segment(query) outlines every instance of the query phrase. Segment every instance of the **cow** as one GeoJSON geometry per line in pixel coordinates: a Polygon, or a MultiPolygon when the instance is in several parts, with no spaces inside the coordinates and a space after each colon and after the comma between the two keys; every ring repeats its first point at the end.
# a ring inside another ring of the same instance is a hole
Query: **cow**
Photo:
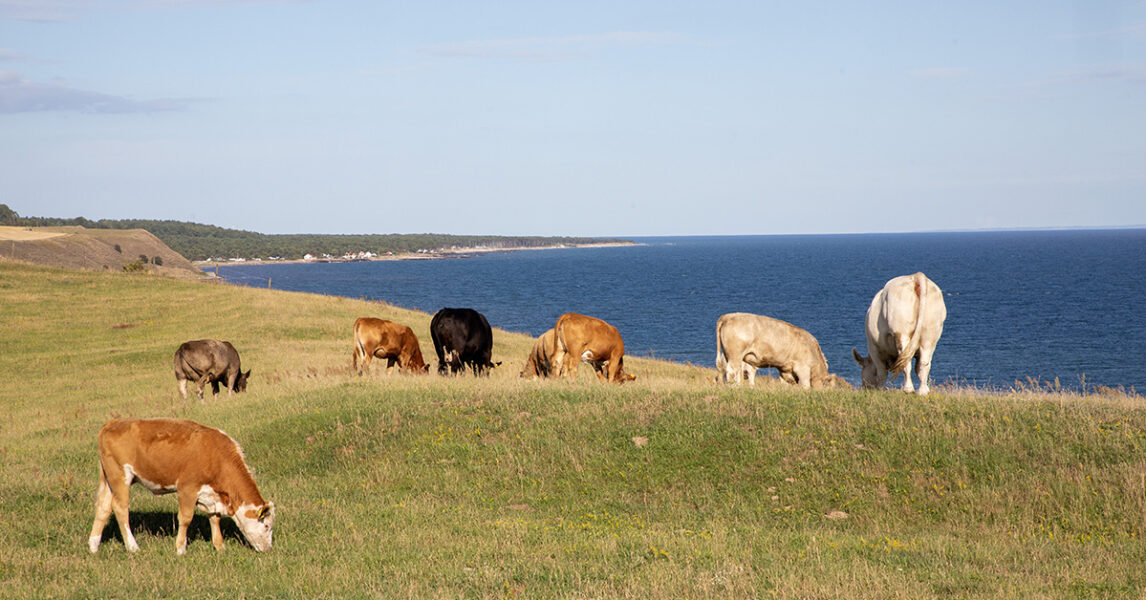
{"type": "Polygon", "coordinates": [[[576,313],[565,313],[558,318],[555,327],[558,351],[562,354],[558,376],[576,378],[578,361],[592,365],[598,377],[603,380],[616,383],[622,383],[636,379],[633,375],[625,374],[623,368],[624,345],[623,340],[616,328],[600,319],[576,313]]]}
{"type": "Polygon", "coordinates": [[[879,388],[884,386],[890,372],[893,382],[897,373],[904,372],[903,391],[909,393],[915,391],[908,367],[915,358],[915,371],[919,381],[918,395],[926,395],[929,391],[928,381],[932,356],[941,334],[947,313],[941,289],[922,272],[893,278],[874,297],[866,315],[866,334],[869,356],[861,356],[853,347],[853,356],[862,369],[863,388],[879,388]]]}
{"type": "Polygon", "coordinates": [[[784,321],[765,316],[739,312],[722,315],[716,322],[716,367],[723,382],[734,380],[739,384],[746,373],[750,385],[754,385],[757,368],[775,368],[779,371],[780,379],[788,383],[815,389],[851,386],[842,378],[828,372],[827,362],[816,339],[807,331],[784,321]]]}
{"type": "Polygon", "coordinates": [[[251,373],[250,369],[245,374],[241,371],[239,354],[230,342],[211,339],[203,339],[185,342],[179,346],[174,355],[174,371],[181,395],[185,400],[187,396],[186,386],[189,380],[197,383],[199,400],[203,399],[204,384],[211,383],[213,395],[219,394],[219,383],[224,382],[229,394],[245,391],[251,373]]]}
{"type": "Polygon", "coordinates": [[[129,552],[140,550],[130,528],[128,510],[130,485],[138,483],[156,495],[176,493],[178,497],[178,530],[175,543],[177,555],[186,554],[187,530],[197,506],[209,514],[213,546],[218,550],[224,549],[220,521],[223,515],[231,517],[252,547],[260,553],[271,549],[275,511],[274,504],[263,499],[246,464],[242,450],[235,440],[220,430],[186,420],[157,418],[153,419],[115,419],[103,424],[97,437],[100,473],[95,506],[95,516],[88,542],[90,553],[98,551],[105,525],[114,510],[123,541],[129,552]]]}
{"type": "Polygon", "coordinates": [[[532,350],[520,375],[522,377],[530,377],[534,379],[541,377],[546,378],[557,375],[561,363],[564,356],[557,344],[555,328],[550,328],[538,338],[532,350]]]}
{"type": "Polygon", "coordinates": [[[367,369],[372,358],[383,358],[387,360],[387,375],[391,374],[396,364],[400,370],[425,375],[430,367],[424,363],[418,340],[411,328],[394,322],[375,318],[363,317],[356,320],[353,327],[354,337],[353,366],[359,376],[367,369]]]}
{"type": "Polygon", "coordinates": [[[488,374],[488,370],[501,364],[491,362],[493,340],[491,328],[486,318],[475,310],[467,308],[443,308],[434,315],[430,324],[430,334],[438,360],[438,373],[444,375],[448,369],[452,374],[457,374],[469,366],[475,375],[488,374]]]}

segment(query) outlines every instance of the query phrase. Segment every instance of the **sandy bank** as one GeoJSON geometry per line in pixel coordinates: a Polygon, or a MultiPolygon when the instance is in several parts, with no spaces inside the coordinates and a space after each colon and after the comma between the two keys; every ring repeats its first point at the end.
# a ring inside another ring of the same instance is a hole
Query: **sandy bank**
{"type": "Polygon", "coordinates": [[[611,242],[603,243],[504,248],[461,248],[422,253],[410,252],[376,256],[368,258],[360,258],[346,259],[341,257],[329,258],[318,258],[310,260],[298,259],[285,259],[273,260],[251,259],[240,261],[192,261],[199,268],[208,268],[216,266],[264,265],[354,262],[404,260],[432,260],[462,258],[472,255],[485,253],[578,248],[624,247],[642,245],[635,242],[611,242]]]}

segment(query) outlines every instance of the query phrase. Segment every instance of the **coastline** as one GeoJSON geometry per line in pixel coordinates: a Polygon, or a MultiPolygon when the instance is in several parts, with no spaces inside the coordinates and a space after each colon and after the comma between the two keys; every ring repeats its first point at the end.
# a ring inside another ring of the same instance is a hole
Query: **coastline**
{"type": "Polygon", "coordinates": [[[545,246],[498,248],[477,247],[444,249],[421,253],[415,252],[408,252],[360,258],[346,258],[340,257],[305,259],[280,259],[272,260],[254,259],[219,261],[210,260],[204,261],[191,261],[196,268],[212,268],[221,266],[266,265],[310,264],[411,260],[434,260],[466,258],[471,255],[488,253],[581,248],[598,248],[637,246],[644,245],[636,242],[603,242],[586,244],[561,244],[545,246]]]}

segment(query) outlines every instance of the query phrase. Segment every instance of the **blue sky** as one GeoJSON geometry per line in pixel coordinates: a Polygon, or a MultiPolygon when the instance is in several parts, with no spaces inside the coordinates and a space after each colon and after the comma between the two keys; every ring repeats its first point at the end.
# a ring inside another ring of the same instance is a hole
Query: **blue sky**
{"type": "Polygon", "coordinates": [[[786,234],[1036,227],[1146,226],[1146,2],[797,2],[389,2],[382,0],[0,0],[0,202],[30,216],[178,219],[267,233],[412,233],[592,235],[786,234]]]}

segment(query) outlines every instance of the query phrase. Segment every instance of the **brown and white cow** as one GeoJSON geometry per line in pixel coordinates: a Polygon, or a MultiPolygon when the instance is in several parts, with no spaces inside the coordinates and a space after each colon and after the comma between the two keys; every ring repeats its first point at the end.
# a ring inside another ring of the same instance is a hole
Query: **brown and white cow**
{"type": "Polygon", "coordinates": [[[755,376],[757,368],[776,368],[782,380],[806,388],[850,387],[846,380],[828,372],[827,362],[816,339],[807,331],[784,321],[765,316],[746,313],[730,313],[719,317],[716,327],[716,367],[722,380],[726,382],[734,379],[739,384],[746,374],[750,385],[755,385],[755,376]]]}
{"type": "Polygon", "coordinates": [[[185,342],[179,346],[174,355],[174,371],[181,395],[185,400],[187,396],[187,381],[194,381],[198,387],[198,396],[201,401],[205,384],[210,383],[214,395],[219,394],[219,382],[225,383],[228,393],[245,391],[251,372],[242,373],[239,354],[230,342],[211,339],[204,339],[185,342]]]}
{"type": "Polygon", "coordinates": [[[401,371],[410,371],[416,374],[424,374],[428,372],[429,366],[424,362],[418,339],[410,327],[390,321],[375,318],[363,317],[356,320],[354,324],[354,342],[353,365],[359,375],[368,368],[372,357],[383,358],[387,360],[386,374],[390,376],[396,364],[401,371]]]}
{"type": "Polygon", "coordinates": [[[557,376],[576,378],[578,361],[592,365],[599,379],[617,383],[634,380],[635,376],[625,374],[623,368],[624,344],[621,336],[615,327],[598,318],[575,313],[565,313],[559,317],[554,328],[557,341],[556,347],[562,355],[557,376]]]}
{"type": "Polygon", "coordinates": [[[864,388],[877,388],[885,386],[889,372],[893,381],[896,374],[902,371],[904,376],[903,391],[910,393],[915,390],[908,368],[915,358],[915,372],[919,379],[918,393],[925,396],[929,391],[928,381],[933,353],[941,335],[947,312],[941,289],[920,271],[912,275],[900,276],[888,281],[882,290],[875,295],[866,315],[866,333],[869,355],[862,358],[854,347],[853,356],[862,368],[862,379],[864,388]]]}
{"type": "Polygon", "coordinates": [[[100,475],[95,506],[95,517],[88,542],[91,553],[98,551],[105,525],[114,510],[123,541],[130,552],[140,549],[129,527],[128,507],[130,486],[137,482],[156,495],[174,493],[178,494],[178,531],[175,543],[177,554],[186,553],[187,530],[197,506],[209,514],[213,545],[218,551],[224,547],[219,518],[224,515],[233,518],[249,543],[259,552],[271,549],[275,507],[261,496],[238,443],[224,432],[191,421],[172,419],[124,419],[109,421],[102,426],[97,437],[100,468],[100,475]]]}
{"type": "Polygon", "coordinates": [[[557,375],[562,360],[563,354],[557,345],[556,332],[555,328],[550,328],[539,337],[534,346],[521,373],[521,377],[530,377],[534,379],[541,377],[546,378],[557,375]]]}

